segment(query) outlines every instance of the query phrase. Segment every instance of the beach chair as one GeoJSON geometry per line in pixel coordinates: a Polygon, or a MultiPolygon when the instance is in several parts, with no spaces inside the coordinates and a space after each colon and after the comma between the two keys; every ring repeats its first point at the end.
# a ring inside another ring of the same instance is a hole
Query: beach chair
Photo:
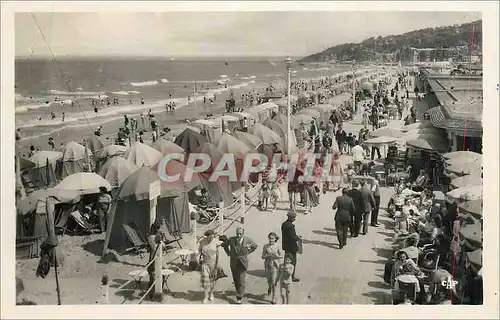
{"type": "Polygon", "coordinates": [[[63,209],[60,214],[57,221],[56,220],[55,228],[56,234],[59,234],[63,236],[66,232],[68,228],[68,222],[70,215],[71,211],[73,211],[74,207],[70,210],[66,209],[66,210],[63,209]]]}
{"type": "Polygon", "coordinates": [[[40,252],[39,251],[41,244],[44,240],[44,236],[33,236],[29,237],[16,238],[16,259],[30,259],[38,257],[40,252]]]}
{"type": "Polygon", "coordinates": [[[90,223],[89,223],[85,217],[83,217],[79,211],[74,211],[69,214],[74,218],[78,225],[80,227],[86,232],[91,233],[93,232],[94,226],[90,223]]]}
{"type": "Polygon", "coordinates": [[[128,239],[132,244],[134,248],[142,259],[142,254],[141,249],[149,247],[148,246],[148,244],[146,240],[142,235],[137,229],[134,224],[131,225],[127,224],[123,224],[123,227],[128,239]]]}

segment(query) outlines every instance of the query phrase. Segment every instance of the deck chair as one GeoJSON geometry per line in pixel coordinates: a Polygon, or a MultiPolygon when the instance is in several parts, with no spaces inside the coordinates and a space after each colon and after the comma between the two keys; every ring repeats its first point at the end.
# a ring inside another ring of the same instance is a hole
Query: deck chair
{"type": "Polygon", "coordinates": [[[133,227],[136,225],[123,224],[123,227],[129,241],[130,241],[141,258],[142,260],[142,254],[141,249],[142,249],[149,246],[146,240],[138,230],[138,229],[133,227]]]}
{"type": "Polygon", "coordinates": [[[177,243],[178,247],[182,249],[182,245],[180,244],[180,240],[182,240],[182,235],[180,231],[170,233],[166,227],[161,231],[163,231],[165,235],[165,245],[168,245],[173,243],[177,243]]]}
{"type": "Polygon", "coordinates": [[[39,256],[39,249],[41,244],[44,240],[45,236],[41,236],[34,237],[35,236],[16,238],[16,259],[30,259],[35,258],[39,256]]]}
{"type": "Polygon", "coordinates": [[[60,235],[64,236],[65,232],[66,233],[68,226],[67,226],[70,215],[71,210],[62,210],[58,220],[55,226],[56,233],[60,232],[60,235]]]}
{"type": "Polygon", "coordinates": [[[85,231],[91,233],[93,233],[92,232],[94,228],[92,224],[88,222],[86,218],[81,215],[79,211],[74,211],[69,214],[75,219],[75,220],[80,227],[85,231]]]}
{"type": "Polygon", "coordinates": [[[22,182],[26,190],[27,189],[33,191],[35,191],[39,189],[36,184],[35,181],[32,180],[29,174],[22,174],[21,179],[22,182]]]}

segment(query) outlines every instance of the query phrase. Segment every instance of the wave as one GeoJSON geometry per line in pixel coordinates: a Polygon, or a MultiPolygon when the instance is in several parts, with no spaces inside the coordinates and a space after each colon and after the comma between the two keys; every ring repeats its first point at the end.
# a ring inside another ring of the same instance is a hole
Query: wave
{"type": "MultiPolygon", "coordinates": [[[[21,123],[16,123],[16,128],[46,127],[59,126],[48,133],[44,133],[43,135],[54,133],[68,127],[77,127],[88,126],[87,120],[91,122],[93,126],[98,124],[101,125],[105,123],[117,120],[122,118],[123,114],[134,116],[151,109],[153,113],[164,112],[166,103],[175,102],[177,108],[187,106],[188,102],[187,97],[158,100],[147,102],[143,105],[137,104],[107,107],[100,109],[98,113],[93,112],[93,110],[87,110],[82,112],[76,112],[70,114],[66,113],[65,123],[60,118],[52,119],[44,119],[40,120],[36,119],[18,121],[21,123]]],[[[238,89],[249,85],[256,81],[249,81],[224,88],[220,88],[211,90],[205,95],[198,95],[193,98],[197,101],[202,101],[204,96],[209,98],[232,89],[238,89]]],[[[28,139],[29,137],[24,138],[28,139]]]]}
{"type": "Polygon", "coordinates": [[[115,92],[109,92],[112,94],[117,95],[121,95],[126,96],[132,94],[140,94],[140,92],[138,91],[119,91],[115,92]]]}
{"type": "Polygon", "coordinates": [[[252,76],[254,75],[246,77],[241,77],[241,79],[245,80],[256,79],[256,76],[252,76]]]}
{"type": "Polygon", "coordinates": [[[130,85],[134,87],[152,86],[157,85],[159,82],[156,80],[150,80],[152,81],[135,82],[130,82],[130,85]]]}
{"type": "Polygon", "coordinates": [[[84,92],[86,91],[73,92],[58,90],[49,90],[48,92],[53,95],[66,96],[96,96],[101,95],[106,93],[104,92],[84,92]]]}
{"type": "Polygon", "coordinates": [[[169,83],[169,80],[164,78],[164,79],[159,80],[163,83],[169,83]]]}

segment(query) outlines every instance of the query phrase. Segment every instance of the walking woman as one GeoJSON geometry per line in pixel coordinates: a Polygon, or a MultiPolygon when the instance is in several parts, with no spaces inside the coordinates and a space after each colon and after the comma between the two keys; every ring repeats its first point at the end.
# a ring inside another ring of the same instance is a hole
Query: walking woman
{"type": "Polygon", "coordinates": [[[203,303],[205,304],[209,301],[214,301],[214,288],[218,271],[219,249],[221,242],[215,238],[215,234],[213,230],[209,229],[204,233],[204,237],[199,243],[199,249],[201,269],[201,285],[204,290],[204,296],[203,303]]]}
{"type": "Polygon", "coordinates": [[[268,286],[267,294],[272,296],[271,297],[272,304],[276,304],[276,299],[275,292],[278,280],[278,273],[280,264],[280,260],[283,256],[283,252],[277,242],[280,238],[274,232],[270,232],[268,236],[269,243],[263,246],[262,259],[264,259],[264,264],[268,286]]]}

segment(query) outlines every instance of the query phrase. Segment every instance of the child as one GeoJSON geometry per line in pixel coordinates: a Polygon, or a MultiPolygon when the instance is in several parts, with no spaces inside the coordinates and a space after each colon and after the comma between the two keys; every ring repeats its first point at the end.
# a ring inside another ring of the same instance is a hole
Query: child
{"type": "Polygon", "coordinates": [[[270,186],[268,181],[267,179],[262,182],[261,195],[261,209],[262,211],[266,211],[267,210],[270,196],[270,186]]]}
{"type": "Polygon", "coordinates": [[[347,179],[347,183],[350,185],[352,183],[352,179],[355,174],[355,172],[352,165],[350,165],[352,164],[348,165],[347,172],[346,171],[347,179]]]}
{"type": "Polygon", "coordinates": [[[292,256],[287,252],[284,259],[284,263],[280,265],[278,278],[280,283],[281,295],[283,304],[289,304],[290,296],[291,293],[292,277],[294,271],[294,267],[292,263],[292,256]]]}
{"type": "Polygon", "coordinates": [[[276,210],[278,201],[281,197],[281,193],[279,187],[279,185],[277,181],[275,181],[271,186],[270,197],[270,201],[273,206],[272,212],[274,212],[276,210]]]}

